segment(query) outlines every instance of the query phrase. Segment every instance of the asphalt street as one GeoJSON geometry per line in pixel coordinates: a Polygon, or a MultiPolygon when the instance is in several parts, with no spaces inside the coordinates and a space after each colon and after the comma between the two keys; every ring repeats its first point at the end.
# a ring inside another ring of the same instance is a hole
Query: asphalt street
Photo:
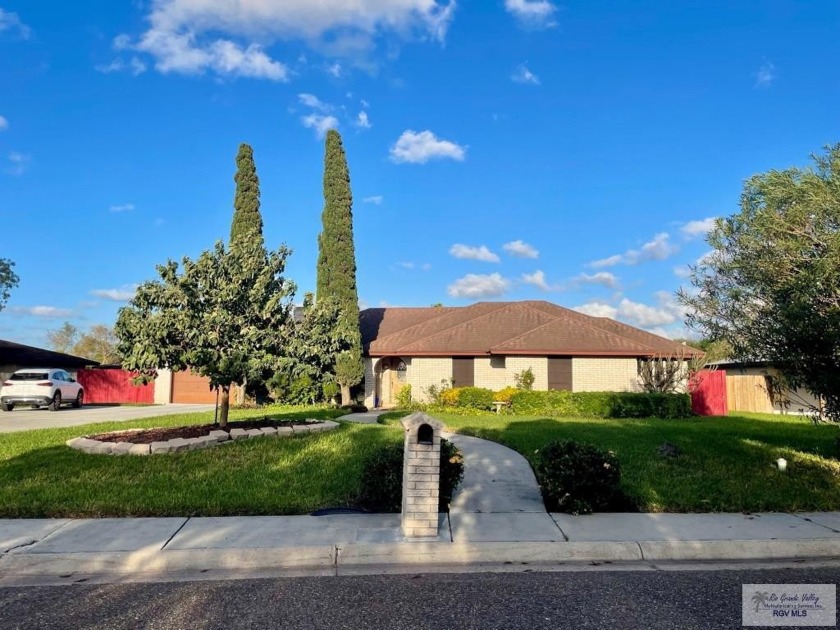
{"type": "Polygon", "coordinates": [[[831,567],[682,571],[575,571],[555,573],[420,574],[149,583],[18,587],[0,589],[0,628],[7,630],[22,628],[123,629],[337,628],[358,629],[472,628],[681,629],[741,628],[741,584],[746,583],[837,583],[840,571],[836,565],[831,567]]]}

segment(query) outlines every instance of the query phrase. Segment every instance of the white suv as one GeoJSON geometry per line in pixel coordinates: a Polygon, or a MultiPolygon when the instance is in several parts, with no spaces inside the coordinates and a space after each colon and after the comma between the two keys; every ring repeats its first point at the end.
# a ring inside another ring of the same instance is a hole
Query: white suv
{"type": "Polygon", "coordinates": [[[0,389],[0,406],[3,411],[12,411],[16,405],[26,405],[36,407],[46,406],[52,411],[57,411],[63,403],[71,403],[73,407],[81,407],[83,403],[84,391],[81,385],[69,374],[62,369],[30,368],[16,371],[5,381],[0,389]]]}

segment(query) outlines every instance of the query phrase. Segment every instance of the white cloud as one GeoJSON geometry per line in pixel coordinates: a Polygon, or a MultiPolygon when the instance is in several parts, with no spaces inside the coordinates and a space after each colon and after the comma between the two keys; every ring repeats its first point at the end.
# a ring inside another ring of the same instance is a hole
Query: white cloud
{"type": "Polygon", "coordinates": [[[539,251],[531,245],[526,243],[521,240],[516,240],[502,245],[504,251],[513,256],[517,257],[534,259],[539,257],[539,251]]]}
{"type": "Polygon", "coordinates": [[[152,55],[160,72],[200,73],[210,69],[220,75],[247,76],[281,81],[289,78],[286,66],[270,58],[259,44],[238,44],[234,39],[270,46],[279,41],[301,41],[323,52],[338,56],[345,54],[359,56],[372,48],[379,37],[443,41],[455,9],[455,0],[317,0],[288,0],[278,1],[256,0],[155,0],[147,19],[151,26],[132,47],[152,55]]]}
{"type": "Polygon", "coordinates": [[[557,10],[556,6],[547,0],[505,0],[504,5],[506,10],[513,15],[525,26],[532,28],[546,28],[555,26],[556,24],[553,17],[557,10]]]}
{"type": "Polygon", "coordinates": [[[579,284],[588,284],[601,285],[610,288],[617,288],[619,283],[617,278],[613,273],[602,271],[591,274],[583,273],[576,277],[575,281],[579,284]]]}
{"type": "Polygon", "coordinates": [[[61,308],[50,306],[41,306],[23,307],[17,306],[9,308],[10,312],[18,314],[46,318],[57,318],[68,317],[74,314],[74,310],[61,308]]]}
{"type": "Polygon", "coordinates": [[[368,115],[365,111],[359,111],[355,125],[360,128],[367,129],[371,128],[372,124],[370,123],[368,115]]]}
{"type": "Polygon", "coordinates": [[[671,293],[664,291],[656,292],[657,305],[653,306],[623,298],[616,306],[601,302],[592,302],[575,307],[574,310],[595,317],[606,317],[623,321],[632,325],[649,330],[655,329],[661,331],[661,327],[681,323],[685,316],[685,310],[675,299],[671,293]]]}
{"type": "Polygon", "coordinates": [[[0,131],[4,131],[8,129],[9,125],[8,121],[4,116],[0,115],[0,131]]]}
{"type": "Polygon", "coordinates": [[[310,108],[326,112],[333,110],[332,106],[325,103],[312,94],[304,93],[297,95],[300,103],[310,108]]]}
{"type": "Polygon", "coordinates": [[[574,310],[593,317],[605,317],[615,319],[619,310],[608,304],[600,302],[591,302],[572,308],[574,310]]]}
{"type": "Polygon", "coordinates": [[[670,237],[668,233],[659,233],[652,240],[644,244],[639,250],[633,249],[629,250],[623,254],[615,255],[589,263],[589,267],[600,268],[612,266],[619,264],[634,265],[647,261],[656,260],[665,260],[679,250],[670,241],[670,237]]]}
{"type": "Polygon", "coordinates": [[[423,164],[432,159],[441,159],[448,158],[460,161],[465,159],[466,148],[450,141],[438,139],[431,131],[414,132],[413,130],[405,130],[390,150],[390,159],[396,163],[410,163],[423,164]]]}
{"type": "Polygon", "coordinates": [[[454,257],[460,259],[467,259],[488,262],[500,262],[499,256],[491,251],[483,245],[477,247],[460,244],[453,244],[448,252],[454,257]]]}
{"type": "Polygon", "coordinates": [[[716,217],[708,217],[704,219],[690,221],[681,226],[680,231],[688,238],[694,238],[700,236],[704,236],[715,227],[716,217]]]}
{"type": "Polygon", "coordinates": [[[94,67],[95,71],[106,74],[125,71],[129,72],[134,76],[138,76],[147,70],[147,65],[136,56],[132,56],[127,63],[121,58],[116,58],[108,64],[101,64],[94,67]]]}
{"type": "Polygon", "coordinates": [[[339,78],[342,74],[342,67],[340,63],[336,62],[326,67],[326,72],[335,78],[339,78]]]}
{"type": "Polygon", "coordinates": [[[135,210],[135,205],[131,203],[125,203],[127,204],[113,205],[109,207],[109,212],[115,213],[119,213],[128,212],[135,210]]]}
{"type": "Polygon", "coordinates": [[[22,39],[28,39],[31,34],[31,28],[22,22],[17,13],[6,11],[0,8],[0,33],[7,31],[15,33],[22,39]]]}
{"type": "Polygon", "coordinates": [[[525,64],[520,64],[511,76],[511,80],[515,82],[525,84],[540,85],[540,78],[528,69],[525,64]]]}
{"type": "Polygon", "coordinates": [[[337,129],[339,125],[338,119],[333,116],[326,116],[318,114],[311,114],[301,118],[301,122],[305,127],[314,129],[318,139],[323,139],[329,129],[337,129]]]}
{"type": "Polygon", "coordinates": [[[522,274],[522,282],[526,284],[532,285],[537,287],[544,291],[551,291],[556,289],[557,287],[550,286],[546,280],[544,272],[540,270],[536,270],[533,274],[522,274]]]}
{"type": "Polygon", "coordinates": [[[427,271],[432,268],[430,263],[416,263],[409,261],[405,261],[403,262],[399,262],[397,265],[405,269],[413,270],[414,269],[418,269],[423,271],[427,271]]]}
{"type": "Polygon", "coordinates": [[[384,199],[383,195],[375,195],[363,198],[363,203],[368,203],[376,205],[381,205],[384,199]]]}
{"type": "Polygon", "coordinates": [[[755,87],[762,88],[767,88],[771,86],[776,77],[776,72],[774,64],[770,62],[764,62],[755,75],[755,87]]]}
{"type": "Polygon", "coordinates": [[[134,284],[129,285],[124,285],[120,288],[106,289],[99,289],[91,290],[90,294],[97,297],[114,301],[122,302],[126,302],[132,299],[135,295],[138,285],[134,284]]]}
{"type": "Polygon", "coordinates": [[[25,154],[15,151],[11,151],[8,155],[8,161],[10,162],[10,166],[6,170],[7,173],[17,176],[23,174],[27,169],[31,161],[31,155],[25,154]]]}
{"type": "Polygon", "coordinates": [[[710,260],[714,255],[716,251],[712,250],[705,253],[694,261],[693,263],[689,263],[680,266],[674,267],[673,271],[676,276],[682,279],[688,279],[691,275],[691,271],[690,266],[697,266],[702,265],[710,261],[710,260]]]}
{"type": "MultiPolygon", "coordinates": [[[[141,36],[137,42],[129,45],[132,50],[151,54],[155,59],[155,69],[164,74],[174,73],[192,75],[199,75],[209,71],[223,77],[240,77],[284,81],[288,80],[289,71],[287,66],[269,57],[259,44],[251,43],[246,48],[228,39],[218,39],[203,45],[197,43],[195,33],[189,30],[180,32],[163,28],[154,27],[141,36]]],[[[122,44],[127,40],[117,37],[122,44]]]]}
{"type": "Polygon", "coordinates": [[[502,295],[510,288],[510,281],[504,278],[499,273],[495,273],[487,275],[468,274],[448,286],[448,294],[453,297],[460,298],[472,298],[474,299],[492,297],[497,297],[502,295]]]}

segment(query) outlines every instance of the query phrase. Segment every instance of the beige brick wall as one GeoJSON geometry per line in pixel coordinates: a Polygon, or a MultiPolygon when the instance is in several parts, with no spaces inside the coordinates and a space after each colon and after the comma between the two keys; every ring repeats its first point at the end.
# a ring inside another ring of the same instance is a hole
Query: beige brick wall
{"type": "Polygon", "coordinates": [[[431,385],[440,386],[442,379],[451,382],[453,367],[452,358],[448,357],[441,358],[433,357],[414,357],[410,359],[405,358],[407,365],[406,381],[411,385],[412,399],[422,402],[429,402],[424,390],[431,385]]]}
{"type": "Polygon", "coordinates": [[[637,360],[633,358],[572,358],[572,389],[577,392],[592,391],[639,391],[639,384],[637,369],[637,360]]]}
{"type": "Polygon", "coordinates": [[[504,367],[497,367],[499,359],[492,359],[488,357],[476,357],[474,366],[474,386],[486,388],[496,391],[509,387],[515,386],[514,376],[530,367],[535,377],[534,390],[546,390],[548,386],[548,379],[547,368],[548,362],[546,357],[529,357],[509,356],[504,358],[504,367]]]}

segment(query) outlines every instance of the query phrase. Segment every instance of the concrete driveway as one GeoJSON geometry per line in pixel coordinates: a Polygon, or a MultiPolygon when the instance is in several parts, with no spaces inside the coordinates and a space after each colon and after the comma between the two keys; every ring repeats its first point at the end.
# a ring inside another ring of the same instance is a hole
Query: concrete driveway
{"type": "Polygon", "coordinates": [[[10,412],[0,412],[0,433],[16,432],[34,429],[66,427],[100,422],[132,420],[172,414],[212,411],[215,406],[202,404],[169,404],[167,405],[137,406],[101,406],[91,405],[77,409],[64,407],[56,412],[25,407],[19,407],[10,412]]]}

